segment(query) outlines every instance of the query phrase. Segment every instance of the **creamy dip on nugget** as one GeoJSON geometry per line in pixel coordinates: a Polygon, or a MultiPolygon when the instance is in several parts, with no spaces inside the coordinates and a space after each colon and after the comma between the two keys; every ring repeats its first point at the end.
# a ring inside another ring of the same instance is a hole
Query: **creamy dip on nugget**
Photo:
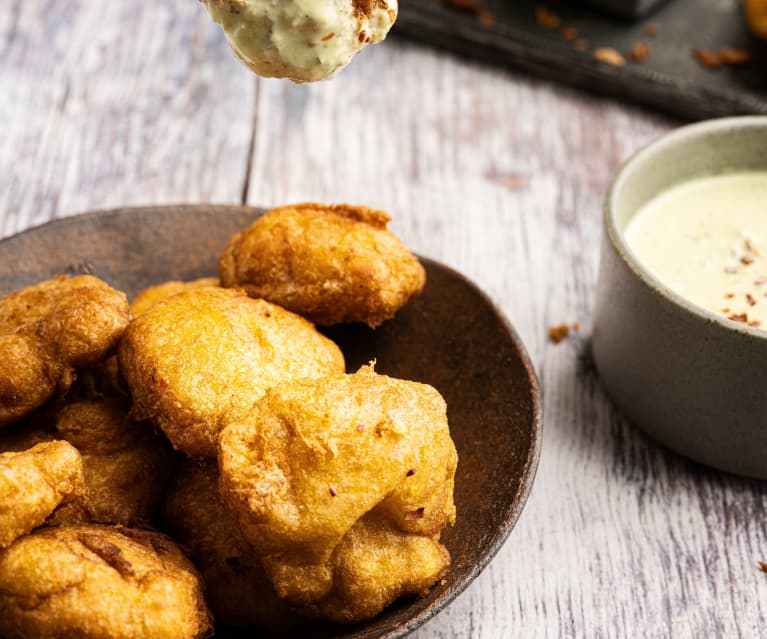
{"type": "Polygon", "coordinates": [[[236,57],[256,74],[267,77],[288,78],[296,82],[311,82],[331,77],[336,71],[349,63],[352,57],[367,45],[382,42],[397,17],[397,0],[211,0],[203,0],[214,20],[220,24],[236,57]]]}

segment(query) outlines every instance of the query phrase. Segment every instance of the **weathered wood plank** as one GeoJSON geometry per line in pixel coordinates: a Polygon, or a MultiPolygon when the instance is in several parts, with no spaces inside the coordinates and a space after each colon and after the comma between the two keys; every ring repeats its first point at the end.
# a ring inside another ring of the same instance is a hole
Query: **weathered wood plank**
{"type": "Polygon", "coordinates": [[[244,186],[253,113],[254,79],[238,73],[238,66],[229,53],[223,37],[198,3],[182,0],[158,3],[114,3],[62,0],[31,2],[19,0],[6,4],[0,12],[0,119],[5,123],[0,132],[0,209],[3,213],[0,233],[6,235],[52,218],[92,208],[126,204],[189,201],[238,201],[244,186]]]}

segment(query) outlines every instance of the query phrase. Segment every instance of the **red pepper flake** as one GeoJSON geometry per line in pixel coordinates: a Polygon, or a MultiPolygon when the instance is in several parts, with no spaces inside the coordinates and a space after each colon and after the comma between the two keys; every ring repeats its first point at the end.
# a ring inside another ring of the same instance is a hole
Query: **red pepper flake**
{"type": "Polygon", "coordinates": [[[337,493],[336,489],[332,486],[329,487],[329,492],[332,497],[334,497],[338,494],[337,493]]]}
{"type": "Polygon", "coordinates": [[[709,50],[697,48],[693,48],[692,53],[698,62],[707,68],[712,70],[720,68],[722,66],[722,62],[718,54],[709,50]]]}
{"type": "Polygon", "coordinates": [[[563,26],[560,31],[560,35],[564,41],[573,41],[577,39],[578,33],[576,29],[570,26],[563,26]]]}
{"type": "Polygon", "coordinates": [[[535,8],[535,17],[538,24],[542,29],[555,30],[561,28],[561,19],[559,15],[542,6],[540,6],[535,8]]]}
{"type": "Polygon", "coordinates": [[[740,258],[740,262],[745,265],[749,265],[753,263],[755,261],[754,258],[748,255],[745,255],[740,258]]]}
{"type": "Polygon", "coordinates": [[[365,427],[364,425],[360,423],[360,424],[357,425],[357,431],[361,433],[364,431],[365,427]]]}
{"type": "Polygon", "coordinates": [[[649,37],[655,37],[659,34],[660,30],[660,26],[656,23],[648,23],[643,26],[642,33],[649,37]]]}
{"type": "Polygon", "coordinates": [[[725,299],[731,299],[735,297],[735,294],[731,292],[729,292],[724,295],[725,299]]]}
{"type": "Polygon", "coordinates": [[[637,62],[641,62],[645,60],[650,56],[651,50],[649,43],[639,41],[634,44],[633,43],[630,53],[632,59],[637,62]]]}
{"type": "Polygon", "coordinates": [[[750,306],[754,306],[757,302],[755,298],[749,293],[748,292],[745,296],[747,301],[750,306]]]}
{"type": "Polygon", "coordinates": [[[406,476],[409,477],[413,476],[416,472],[416,468],[412,468],[407,471],[406,476]]]}
{"type": "Polygon", "coordinates": [[[750,50],[746,49],[738,49],[726,46],[719,49],[719,58],[723,64],[736,66],[745,64],[749,62],[751,58],[750,50]]]}
{"type": "Polygon", "coordinates": [[[424,516],[425,510],[424,506],[416,510],[407,512],[405,513],[404,518],[406,521],[410,521],[422,519],[424,516]]]}
{"type": "Polygon", "coordinates": [[[358,37],[358,41],[361,43],[366,41],[367,35],[365,31],[363,30],[359,32],[358,37]]]}
{"type": "Polygon", "coordinates": [[[555,344],[557,344],[564,340],[569,334],[571,328],[566,324],[561,324],[563,325],[553,326],[548,328],[548,332],[549,340],[555,344]]]}
{"type": "Polygon", "coordinates": [[[728,316],[727,319],[728,319],[736,322],[748,324],[748,318],[746,313],[741,313],[739,314],[733,314],[728,316]]]}
{"type": "Polygon", "coordinates": [[[473,15],[481,23],[491,26],[495,24],[496,20],[495,16],[486,9],[480,1],[476,0],[442,0],[442,4],[473,15]]]}
{"type": "Polygon", "coordinates": [[[580,38],[575,41],[573,46],[575,50],[581,52],[588,50],[589,46],[588,40],[580,38]]]}

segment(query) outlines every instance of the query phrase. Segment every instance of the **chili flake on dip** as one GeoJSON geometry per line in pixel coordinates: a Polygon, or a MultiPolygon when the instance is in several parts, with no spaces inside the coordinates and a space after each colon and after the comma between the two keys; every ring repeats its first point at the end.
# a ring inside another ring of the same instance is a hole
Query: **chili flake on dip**
{"type": "Polygon", "coordinates": [[[651,199],[633,217],[625,230],[626,241],[642,265],[663,283],[679,295],[696,304],[736,322],[767,329],[767,171],[733,173],[693,179],[670,188],[651,199]]]}

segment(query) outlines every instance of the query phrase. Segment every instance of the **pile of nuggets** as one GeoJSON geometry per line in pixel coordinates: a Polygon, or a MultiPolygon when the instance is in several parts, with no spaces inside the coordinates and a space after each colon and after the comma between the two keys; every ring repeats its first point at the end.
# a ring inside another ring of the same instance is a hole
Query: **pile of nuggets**
{"type": "Polygon", "coordinates": [[[377,374],[371,364],[346,375],[343,353],[314,326],[358,321],[376,328],[423,288],[426,274],[418,261],[387,228],[388,214],[362,207],[303,204],[273,209],[231,239],[219,260],[219,279],[164,283],[144,291],[129,305],[125,295],[93,276],[59,277],[22,289],[0,300],[0,638],[179,639],[210,636],[214,624],[287,631],[317,619],[350,624],[371,618],[401,596],[423,595],[447,571],[451,558],[440,541],[441,531],[455,520],[453,485],[458,457],[448,429],[445,401],[432,386],[377,374]]]}

